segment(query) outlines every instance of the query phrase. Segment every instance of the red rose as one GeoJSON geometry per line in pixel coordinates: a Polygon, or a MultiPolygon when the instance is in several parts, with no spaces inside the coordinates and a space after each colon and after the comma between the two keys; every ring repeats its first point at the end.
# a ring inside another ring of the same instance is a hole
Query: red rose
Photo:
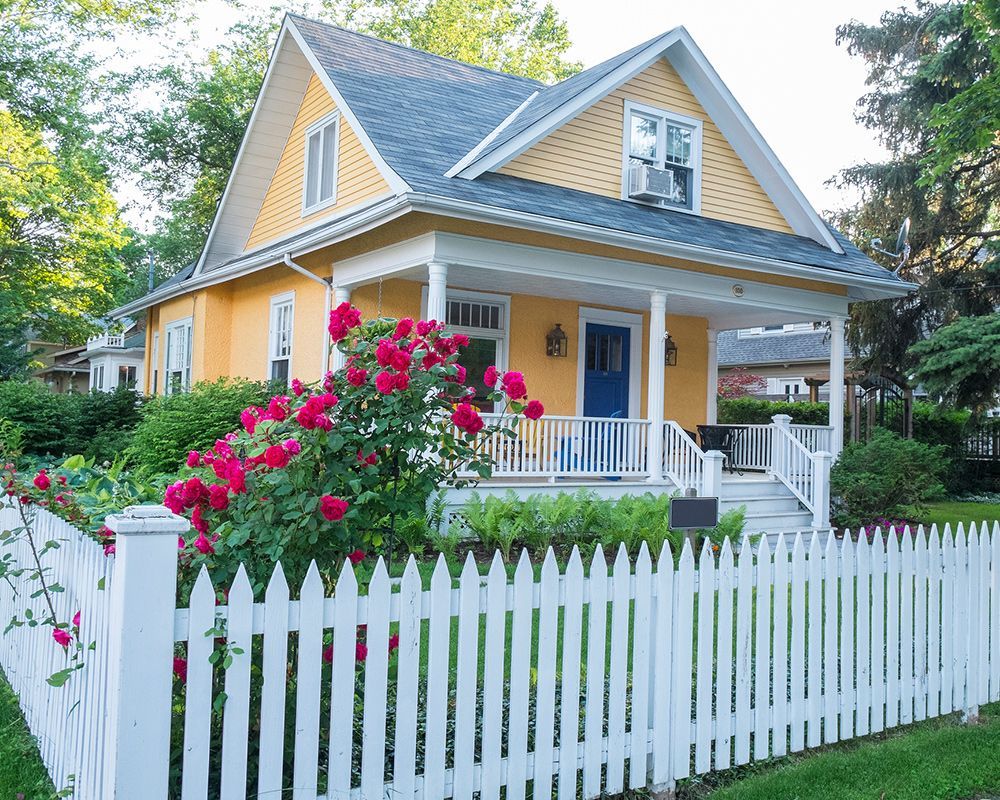
{"type": "Polygon", "coordinates": [[[187,663],[186,659],[175,657],[173,660],[173,672],[182,683],[186,683],[187,677],[187,663]]]}
{"type": "Polygon", "coordinates": [[[404,350],[397,350],[391,355],[390,362],[390,366],[398,372],[404,372],[409,368],[411,360],[410,354],[404,350]]]}
{"type": "Polygon", "coordinates": [[[201,532],[198,537],[194,542],[193,545],[198,551],[204,555],[214,554],[215,552],[213,545],[206,536],[204,532],[201,532]]]}
{"type": "Polygon", "coordinates": [[[273,469],[282,468],[288,465],[290,458],[288,452],[280,445],[271,445],[265,450],[264,455],[265,462],[267,466],[273,469]]]}
{"type": "Polygon", "coordinates": [[[38,473],[33,479],[33,483],[38,490],[45,491],[51,487],[51,481],[49,477],[46,473],[46,470],[42,469],[38,473]]]}
{"type": "Polygon", "coordinates": [[[349,553],[347,557],[351,564],[355,566],[365,559],[365,552],[359,549],[357,549],[350,553],[349,553]]]}
{"type": "Polygon", "coordinates": [[[391,338],[395,341],[409,336],[414,326],[414,322],[412,318],[403,318],[398,321],[394,332],[391,338]]]}
{"type": "Polygon", "coordinates": [[[394,387],[399,390],[405,390],[409,387],[410,378],[409,373],[401,372],[394,376],[394,387]]]}
{"type": "Polygon", "coordinates": [[[298,379],[296,378],[292,380],[291,386],[293,393],[296,397],[300,396],[304,393],[305,389],[304,384],[298,379]]]}
{"type": "Polygon", "coordinates": [[[345,500],[328,495],[323,495],[320,501],[320,512],[328,521],[339,521],[344,517],[350,505],[345,500]]]}
{"type": "Polygon", "coordinates": [[[375,383],[377,391],[383,394],[389,394],[395,389],[395,376],[384,370],[376,376],[375,383]]]}
{"type": "Polygon", "coordinates": [[[456,427],[468,433],[476,433],[484,427],[482,420],[475,408],[467,402],[463,402],[452,412],[451,419],[456,427]]]}
{"type": "Polygon", "coordinates": [[[368,651],[367,645],[361,642],[356,642],[356,661],[363,662],[367,659],[368,651]]]}
{"type": "Polygon", "coordinates": [[[201,459],[200,454],[195,450],[191,450],[188,454],[186,461],[186,465],[190,468],[194,468],[199,466],[201,459]]]}
{"type": "Polygon", "coordinates": [[[53,639],[60,645],[65,648],[71,643],[71,636],[67,630],[60,628],[54,628],[52,634],[53,639]]]}
{"type": "Polygon", "coordinates": [[[308,430],[314,429],[316,426],[316,414],[307,407],[301,407],[296,414],[296,420],[301,427],[308,430]]]}
{"type": "Polygon", "coordinates": [[[218,484],[214,484],[209,487],[209,503],[212,508],[216,510],[223,510],[227,508],[229,504],[228,490],[225,486],[218,484]]]}
{"type": "Polygon", "coordinates": [[[389,639],[388,646],[388,650],[390,654],[394,651],[398,649],[399,645],[399,634],[393,634],[389,639]]]}
{"type": "Polygon", "coordinates": [[[368,374],[368,370],[352,367],[347,370],[347,381],[352,385],[358,387],[362,386],[366,382],[368,374]]]}
{"type": "Polygon", "coordinates": [[[387,339],[381,339],[377,345],[375,354],[377,363],[382,367],[386,367],[390,365],[393,357],[398,351],[397,346],[387,339]]]}
{"type": "Polygon", "coordinates": [[[485,385],[489,388],[494,388],[498,379],[498,373],[495,366],[491,365],[485,371],[483,380],[485,385]]]}
{"type": "Polygon", "coordinates": [[[422,337],[427,335],[430,331],[434,329],[435,325],[435,321],[420,320],[422,321],[417,322],[415,327],[417,335],[422,337]]]}
{"type": "Polygon", "coordinates": [[[333,659],[333,644],[331,643],[323,650],[322,657],[324,662],[328,663],[332,663],[333,659]]]}
{"type": "Polygon", "coordinates": [[[543,404],[537,400],[530,400],[524,411],[524,415],[529,419],[536,420],[542,417],[544,410],[543,404]]]}
{"type": "Polygon", "coordinates": [[[330,408],[334,406],[338,403],[339,398],[334,394],[327,392],[320,396],[319,399],[322,403],[324,409],[330,408]]]}

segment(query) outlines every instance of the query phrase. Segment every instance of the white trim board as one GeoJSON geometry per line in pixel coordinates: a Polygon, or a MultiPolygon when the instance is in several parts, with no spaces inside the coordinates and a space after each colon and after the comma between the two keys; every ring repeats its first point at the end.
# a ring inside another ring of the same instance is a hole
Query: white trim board
{"type": "Polygon", "coordinates": [[[583,416],[585,376],[586,336],[586,324],[591,323],[606,324],[630,328],[629,370],[629,402],[628,417],[635,419],[640,417],[641,400],[643,319],[641,314],[588,307],[580,305],[578,309],[578,326],[576,400],[576,416],[583,416]]]}

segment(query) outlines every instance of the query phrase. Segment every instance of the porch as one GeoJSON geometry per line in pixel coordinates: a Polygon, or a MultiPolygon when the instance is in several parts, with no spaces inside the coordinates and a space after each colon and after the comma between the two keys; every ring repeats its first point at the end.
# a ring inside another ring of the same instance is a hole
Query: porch
{"type": "MultiPolygon", "coordinates": [[[[650,420],[640,419],[553,416],[534,421],[522,418],[516,422],[517,440],[497,434],[483,439],[482,448],[495,464],[492,478],[475,487],[481,495],[514,492],[519,495],[586,490],[611,498],[643,492],[691,494],[720,497],[720,513],[745,505],[749,532],[829,527],[829,476],[833,430],[830,426],[793,425],[788,417],[779,415],[768,425],[734,425],[712,426],[728,433],[732,441],[726,453],[700,445],[698,435],[669,420],[656,427],[650,420]],[[657,470],[654,437],[658,429],[662,456],[657,470]]],[[[473,489],[450,490],[447,503],[452,509],[462,504],[473,489]]],[[[460,476],[474,478],[474,473],[460,470],[460,476]]]]}

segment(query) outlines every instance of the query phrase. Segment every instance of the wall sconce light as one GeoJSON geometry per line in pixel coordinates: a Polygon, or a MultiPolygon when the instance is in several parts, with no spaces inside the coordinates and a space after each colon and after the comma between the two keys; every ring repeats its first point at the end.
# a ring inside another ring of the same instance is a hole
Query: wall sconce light
{"type": "Polygon", "coordinates": [[[677,357],[678,349],[676,344],[668,333],[665,340],[665,347],[664,362],[665,366],[675,366],[677,363],[677,357]]]}
{"type": "Polygon", "coordinates": [[[547,356],[554,357],[566,357],[568,352],[568,338],[565,332],[561,328],[561,323],[556,323],[554,328],[546,335],[546,350],[547,356]]]}

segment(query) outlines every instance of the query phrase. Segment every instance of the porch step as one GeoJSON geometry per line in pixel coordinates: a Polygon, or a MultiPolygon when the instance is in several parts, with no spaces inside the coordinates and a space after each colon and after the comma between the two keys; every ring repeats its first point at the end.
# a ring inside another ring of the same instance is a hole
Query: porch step
{"type": "Polygon", "coordinates": [[[724,475],[721,486],[720,499],[724,502],[737,497],[752,497],[756,498],[771,497],[783,497],[792,495],[785,485],[778,481],[763,476],[745,477],[734,476],[730,477],[724,475]]]}

